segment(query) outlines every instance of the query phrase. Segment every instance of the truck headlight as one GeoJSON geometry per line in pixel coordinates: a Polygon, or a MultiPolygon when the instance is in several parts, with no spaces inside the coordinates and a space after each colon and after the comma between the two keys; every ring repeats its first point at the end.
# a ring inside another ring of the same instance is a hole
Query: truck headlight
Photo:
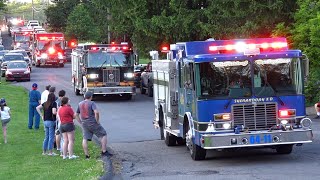
{"type": "Polygon", "coordinates": [[[41,54],[41,56],[42,59],[47,59],[48,57],[49,56],[45,53],[41,54]]]}
{"type": "Polygon", "coordinates": [[[214,114],[214,120],[217,121],[227,121],[231,120],[231,114],[229,113],[222,113],[218,114],[214,114]]]}
{"type": "Polygon", "coordinates": [[[124,73],[124,76],[127,78],[133,78],[134,77],[134,73],[124,73]]]}
{"type": "Polygon", "coordinates": [[[225,128],[226,130],[231,128],[231,124],[229,123],[224,123],[223,126],[224,130],[225,128]]]}
{"type": "Polygon", "coordinates": [[[303,129],[307,129],[311,128],[312,123],[311,119],[307,118],[303,118],[300,122],[301,125],[303,129]]]}
{"type": "Polygon", "coordinates": [[[90,79],[95,79],[99,77],[99,74],[89,74],[86,76],[90,79]]]}

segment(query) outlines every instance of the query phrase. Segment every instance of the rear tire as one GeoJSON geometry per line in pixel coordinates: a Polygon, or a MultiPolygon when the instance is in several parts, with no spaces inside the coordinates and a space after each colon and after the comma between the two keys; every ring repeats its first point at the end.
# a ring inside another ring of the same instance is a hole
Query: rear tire
{"type": "Polygon", "coordinates": [[[145,90],[142,82],[141,81],[140,90],[141,94],[146,94],[146,88],[145,90]]]}
{"type": "Polygon", "coordinates": [[[80,90],[76,88],[76,85],[74,83],[74,89],[75,95],[79,96],[80,94],[80,90]]]}
{"type": "Polygon", "coordinates": [[[153,89],[152,85],[148,85],[148,95],[149,97],[153,97],[153,89]]]}
{"type": "Polygon", "coordinates": [[[276,148],[276,152],[279,154],[290,154],[291,153],[293,149],[293,145],[278,145],[276,148]]]}
{"type": "Polygon", "coordinates": [[[58,67],[64,67],[64,64],[62,63],[58,65],[60,66],[58,67]]]}
{"type": "Polygon", "coordinates": [[[36,65],[35,63],[35,67],[40,67],[40,64],[37,63],[36,65]]]}
{"type": "Polygon", "coordinates": [[[186,140],[181,137],[177,137],[177,141],[176,139],[178,145],[185,145],[186,144],[186,140]]]}

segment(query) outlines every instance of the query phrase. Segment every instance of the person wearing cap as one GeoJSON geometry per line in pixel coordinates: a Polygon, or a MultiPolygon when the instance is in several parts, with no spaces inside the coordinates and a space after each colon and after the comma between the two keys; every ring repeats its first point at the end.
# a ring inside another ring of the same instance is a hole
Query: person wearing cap
{"type": "Polygon", "coordinates": [[[82,125],[83,133],[83,140],[82,144],[86,159],[89,159],[90,157],[88,150],[88,146],[87,142],[92,140],[93,135],[96,135],[99,139],[101,143],[101,149],[102,147],[101,156],[110,155],[107,150],[106,148],[107,142],[107,134],[105,130],[100,124],[99,113],[96,105],[92,100],[93,93],[88,91],[89,92],[86,92],[84,96],[85,100],[81,101],[78,105],[76,113],[76,118],[81,125],[82,125]]]}
{"type": "Polygon", "coordinates": [[[49,93],[49,90],[51,86],[49,85],[48,84],[45,88],[45,89],[41,94],[41,104],[45,103],[47,101],[49,93]]]}
{"type": "Polygon", "coordinates": [[[0,101],[0,118],[2,123],[2,127],[4,139],[4,143],[7,143],[7,124],[9,123],[11,116],[10,108],[7,106],[6,101],[4,98],[1,98],[0,101]]]}
{"type": "Polygon", "coordinates": [[[38,85],[35,83],[32,84],[32,89],[29,93],[29,119],[28,128],[31,129],[33,128],[33,121],[35,117],[35,123],[34,127],[37,131],[39,129],[40,117],[39,113],[37,112],[36,108],[40,103],[41,105],[41,95],[39,91],[36,89],[38,89],[38,85]]]}

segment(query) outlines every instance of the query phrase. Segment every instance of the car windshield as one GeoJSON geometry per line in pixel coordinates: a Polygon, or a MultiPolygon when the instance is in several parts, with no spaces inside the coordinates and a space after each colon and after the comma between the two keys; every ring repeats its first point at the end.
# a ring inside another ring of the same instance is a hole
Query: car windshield
{"type": "Polygon", "coordinates": [[[116,52],[98,51],[92,51],[88,53],[88,67],[98,67],[117,66],[128,66],[133,64],[133,58],[131,54],[129,53],[116,52]]]}
{"type": "Polygon", "coordinates": [[[3,59],[3,61],[7,61],[20,60],[24,60],[24,59],[23,55],[5,55],[3,59]]]}
{"type": "Polygon", "coordinates": [[[28,35],[16,34],[15,37],[15,41],[19,42],[28,41],[30,40],[30,36],[28,35]]]}
{"type": "Polygon", "coordinates": [[[297,58],[279,58],[277,59],[259,59],[254,62],[254,92],[256,96],[262,96],[283,95],[287,95],[302,94],[302,83],[301,66],[297,58]]]}
{"type": "Polygon", "coordinates": [[[7,67],[9,68],[7,69],[16,69],[27,68],[27,64],[22,62],[12,62],[10,63],[9,63],[7,67]]]}
{"type": "Polygon", "coordinates": [[[200,78],[200,83],[198,84],[200,88],[197,93],[200,98],[219,98],[223,99],[230,98],[236,98],[247,97],[251,96],[251,86],[252,88],[251,77],[250,63],[247,59],[242,61],[234,61],[212,62],[208,62],[196,64],[199,68],[200,78]]]}
{"type": "Polygon", "coordinates": [[[25,57],[29,56],[28,55],[25,51],[16,51],[13,53],[20,53],[25,57]]]}
{"type": "Polygon", "coordinates": [[[37,44],[38,49],[41,50],[45,50],[49,48],[50,47],[54,47],[56,49],[63,49],[64,47],[64,42],[62,41],[38,41],[37,44]]]}

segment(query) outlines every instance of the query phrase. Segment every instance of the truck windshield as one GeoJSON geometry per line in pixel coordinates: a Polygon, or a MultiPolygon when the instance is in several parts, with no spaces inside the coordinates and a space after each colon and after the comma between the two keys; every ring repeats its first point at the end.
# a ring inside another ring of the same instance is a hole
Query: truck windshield
{"type": "Polygon", "coordinates": [[[88,67],[96,67],[121,66],[128,66],[133,65],[133,58],[131,53],[114,52],[98,51],[93,51],[88,53],[88,67]]]}
{"type": "Polygon", "coordinates": [[[64,49],[64,42],[62,41],[38,41],[37,44],[38,49],[41,50],[45,50],[49,48],[49,47],[53,47],[58,50],[60,49],[64,49]]]}
{"type": "Polygon", "coordinates": [[[279,58],[277,59],[259,59],[254,62],[254,95],[259,96],[289,95],[302,94],[302,83],[301,66],[297,58],[279,58]]]}
{"type": "Polygon", "coordinates": [[[200,73],[200,91],[197,91],[201,98],[219,98],[223,99],[230,98],[236,98],[247,97],[251,96],[251,86],[252,88],[251,78],[250,63],[247,59],[243,61],[232,61],[214,62],[210,62],[202,63],[198,64],[200,73]]]}
{"type": "Polygon", "coordinates": [[[15,41],[20,42],[29,41],[30,40],[30,36],[28,36],[20,34],[16,34],[15,37],[15,41]]]}

